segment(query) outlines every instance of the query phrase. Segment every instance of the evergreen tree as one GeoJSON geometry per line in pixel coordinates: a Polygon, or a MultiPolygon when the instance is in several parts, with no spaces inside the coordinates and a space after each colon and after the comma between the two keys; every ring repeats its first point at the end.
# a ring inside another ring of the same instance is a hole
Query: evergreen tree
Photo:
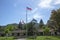
{"type": "Polygon", "coordinates": [[[22,25],[23,25],[21,22],[21,20],[18,25],[18,29],[22,29],[22,25]]]}
{"type": "Polygon", "coordinates": [[[44,24],[42,19],[41,18],[39,25],[40,28],[43,28],[44,24]]]}

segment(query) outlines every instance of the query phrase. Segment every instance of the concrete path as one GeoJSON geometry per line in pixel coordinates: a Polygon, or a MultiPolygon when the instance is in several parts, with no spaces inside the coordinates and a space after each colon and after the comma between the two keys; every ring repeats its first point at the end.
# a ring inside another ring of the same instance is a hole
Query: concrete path
{"type": "Polygon", "coordinates": [[[25,39],[15,39],[18,40],[27,40],[25,39]]]}

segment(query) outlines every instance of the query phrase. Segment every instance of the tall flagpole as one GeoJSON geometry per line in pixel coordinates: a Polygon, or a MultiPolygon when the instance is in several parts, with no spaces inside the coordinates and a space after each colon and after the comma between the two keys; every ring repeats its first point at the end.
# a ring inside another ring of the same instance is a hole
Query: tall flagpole
{"type": "Polygon", "coordinates": [[[27,7],[26,9],[26,38],[27,36],[27,7]]]}
{"type": "Polygon", "coordinates": [[[28,13],[27,15],[29,9],[31,12],[32,9],[28,7],[26,7],[26,38],[28,35],[28,30],[27,25],[28,17],[27,19],[28,15],[28,13]]]}

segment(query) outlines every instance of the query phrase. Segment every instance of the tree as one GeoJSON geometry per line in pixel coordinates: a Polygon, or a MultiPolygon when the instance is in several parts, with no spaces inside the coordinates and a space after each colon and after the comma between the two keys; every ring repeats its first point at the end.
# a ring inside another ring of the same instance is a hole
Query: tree
{"type": "Polygon", "coordinates": [[[0,31],[2,31],[3,30],[1,25],[0,27],[0,31]]]}
{"type": "Polygon", "coordinates": [[[38,22],[34,19],[29,23],[27,24],[28,30],[28,35],[33,36],[34,35],[34,31],[36,31],[36,28],[33,26],[38,22]]]}
{"type": "Polygon", "coordinates": [[[58,10],[52,10],[50,20],[51,20],[55,21],[57,29],[59,29],[60,31],[60,9],[56,9],[58,10]]]}
{"type": "Polygon", "coordinates": [[[57,26],[56,28],[56,22],[53,20],[49,20],[48,19],[47,24],[48,27],[56,30],[57,26]]]}
{"type": "Polygon", "coordinates": [[[46,26],[44,30],[44,34],[47,35],[49,35],[49,29],[50,31],[49,27],[46,26]]]}
{"type": "Polygon", "coordinates": [[[7,26],[0,26],[0,31],[4,31],[4,28],[7,26]]]}
{"type": "Polygon", "coordinates": [[[38,23],[37,22],[36,18],[35,20],[34,18],[31,22],[34,24],[38,23]]]}
{"type": "Polygon", "coordinates": [[[39,23],[39,27],[42,28],[43,28],[44,24],[42,18],[39,23]]]}
{"type": "Polygon", "coordinates": [[[27,24],[28,29],[27,27],[28,35],[31,36],[33,32],[33,27],[31,22],[27,24]]]}
{"type": "Polygon", "coordinates": [[[13,25],[9,24],[5,27],[4,31],[6,34],[6,36],[10,36],[9,35],[15,28],[13,25]]]}
{"type": "Polygon", "coordinates": [[[21,20],[18,25],[18,28],[21,29],[22,29],[22,25],[23,25],[21,22],[21,20]]]}

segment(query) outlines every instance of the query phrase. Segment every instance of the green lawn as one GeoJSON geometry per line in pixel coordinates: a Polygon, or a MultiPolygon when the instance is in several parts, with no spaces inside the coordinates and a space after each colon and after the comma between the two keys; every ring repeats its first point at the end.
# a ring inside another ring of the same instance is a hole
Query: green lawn
{"type": "Polygon", "coordinates": [[[60,40],[60,36],[38,36],[38,37],[34,39],[30,38],[27,38],[27,40],[60,40]]]}
{"type": "Polygon", "coordinates": [[[14,40],[14,38],[12,37],[0,37],[0,40],[14,40]]]}
{"type": "MultiPolygon", "coordinates": [[[[27,40],[60,40],[60,36],[38,36],[34,39],[31,37],[27,38],[27,40]]],[[[14,40],[14,37],[0,37],[0,40],[14,40]]]]}

